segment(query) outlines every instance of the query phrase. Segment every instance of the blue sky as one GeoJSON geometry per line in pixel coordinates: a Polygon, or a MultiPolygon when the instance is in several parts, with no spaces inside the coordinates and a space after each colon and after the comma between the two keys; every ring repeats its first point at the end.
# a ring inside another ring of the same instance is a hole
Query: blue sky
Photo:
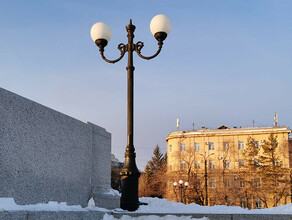
{"type": "Polygon", "coordinates": [[[142,51],[145,55],[151,55],[157,50],[157,42],[150,33],[149,26],[152,17],[161,13],[169,16],[172,22],[172,31],[165,41],[161,54],[153,60],[145,61],[134,55],[135,75],[135,143],[138,167],[142,170],[151,156],[155,145],[159,144],[165,153],[166,147],[165,138],[169,132],[176,130],[176,118],[180,119],[181,130],[190,130],[194,122],[197,129],[203,126],[215,128],[223,124],[230,126],[251,126],[254,119],[256,126],[273,126],[274,111],[279,113],[279,125],[292,126],[292,107],[290,91],[292,76],[292,2],[288,0],[219,0],[160,1],[105,1],[89,0],[85,1],[63,0],[0,0],[0,71],[1,77],[0,86],[4,88],[83,121],[90,121],[105,128],[112,133],[112,151],[122,161],[126,144],[126,58],[113,65],[103,61],[90,37],[90,29],[93,24],[100,21],[108,24],[112,31],[112,39],[104,51],[109,58],[115,58],[120,54],[116,48],[118,44],[127,42],[125,27],[131,18],[136,27],[135,42],[142,41],[146,44],[142,51]]]}

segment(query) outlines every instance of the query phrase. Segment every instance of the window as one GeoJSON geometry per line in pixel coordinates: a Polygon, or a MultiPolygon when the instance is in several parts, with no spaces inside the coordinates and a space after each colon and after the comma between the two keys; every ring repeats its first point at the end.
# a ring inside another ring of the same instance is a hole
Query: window
{"type": "Polygon", "coordinates": [[[254,141],[254,147],[257,149],[259,149],[259,142],[258,141],[254,141]]]}
{"type": "Polygon", "coordinates": [[[195,141],[194,146],[194,150],[196,151],[200,151],[200,143],[196,143],[195,141]]]}
{"type": "Polygon", "coordinates": [[[255,158],[254,159],[254,165],[255,167],[259,167],[259,160],[255,158]]]}
{"type": "Polygon", "coordinates": [[[255,204],[255,205],[257,209],[261,209],[262,207],[262,203],[260,199],[258,198],[257,197],[255,204]]]}
{"type": "Polygon", "coordinates": [[[194,189],[199,189],[197,188],[201,187],[201,182],[204,180],[201,180],[197,178],[196,178],[194,182],[193,181],[193,185],[194,189]]]}
{"type": "Polygon", "coordinates": [[[281,163],[277,160],[274,162],[275,166],[279,166],[280,164],[281,163]]]}
{"type": "Polygon", "coordinates": [[[200,169],[200,161],[195,161],[194,166],[195,169],[200,169]]]}
{"type": "Polygon", "coordinates": [[[215,169],[215,161],[210,160],[209,163],[209,169],[215,169]]]}
{"type": "Polygon", "coordinates": [[[214,142],[209,142],[208,145],[208,149],[211,150],[215,150],[214,142]]]}
{"type": "Polygon", "coordinates": [[[180,170],[185,170],[186,168],[186,163],[183,161],[181,161],[180,164],[180,170]]]}
{"type": "Polygon", "coordinates": [[[242,208],[246,208],[246,201],[244,197],[243,196],[240,200],[240,205],[242,208]]]}
{"type": "Polygon", "coordinates": [[[253,178],[253,183],[255,188],[260,188],[261,187],[260,182],[260,178],[253,178]]]}
{"type": "Polygon", "coordinates": [[[224,160],[223,163],[224,164],[224,168],[230,168],[230,160],[224,160]]]}
{"type": "Polygon", "coordinates": [[[210,184],[209,187],[211,188],[215,188],[215,179],[211,178],[210,180],[210,184]]]}
{"type": "Polygon", "coordinates": [[[245,179],[244,178],[240,178],[240,188],[244,188],[245,186],[245,179]]]}
{"type": "Polygon", "coordinates": [[[186,144],[180,144],[180,151],[186,151],[186,144]]]}
{"type": "Polygon", "coordinates": [[[238,144],[238,149],[240,150],[244,150],[244,142],[243,141],[239,141],[238,144]]]}
{"type": "Polygon", "coordinates": [[[228,151],[229,149],[229,142],[223,142],[223,151],[228,151]]]}
{"type": "Polygon", "coordinates": [[[169,145],[169,153],[173,152],[172,151],[172,145],[169,145]]]}
{"type": "Polygon", "coordinates": [[[224,185],[226,188],[230,188],[231,185],[230,180],[231,179],[225,179],[224,181],[224,185]]]}
{"type": "Polygon", "coordinates": [[[239,160],[239,168],[243,168],[244,166],[244,160],[239,160]]]}
{"type": "Polygon", "coordinates": [[[257,149],[259,149],[259,141],[252,141],[253,145],[254,143],[254,148],[257,149]]]}
{"type": "Polygon", "coordinates": [[[230,198],[226,196],[226,205],[229,206],[231,205],[231,199],[230,198]]]}

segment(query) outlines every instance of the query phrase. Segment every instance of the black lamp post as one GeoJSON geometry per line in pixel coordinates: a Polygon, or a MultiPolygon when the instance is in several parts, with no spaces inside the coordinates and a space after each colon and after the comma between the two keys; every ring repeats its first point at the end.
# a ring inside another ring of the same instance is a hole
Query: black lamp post
{"type": "Polygon", "coordinates": [[[203,153],[205,154],[199,154],[202,155],[204,157],[204,161],[205,167],[204,171],[205,175],[204,173],[205,185],[205,206],[208,206],[208,185],[207,181],[208,177],[207,165],[208,159],[210,156],[214,155],[214,153],[212,153],[207,156],[206,157],[206,152],[203,153]]]}
{"type": "Polygon", "coordinates": [[[183,180],[179,180],[179,185],[179,187],[177,182],[175,182],[173,184],[174,188],[176,188],[178,186],[180,194],[180,202],[183,203],[183,197],[182,193],[184,189],[185,191],[189,185],[188,181],[187,183],[186,181],[183,187],[183,182],[184,184],[183,180]]]}
{"type": "Polygon", "coordinates": [[[171,29],[171,24],[169,18],[164,15],[157,15],[152,20],[150,24],[150,30],[158,42],[158,51],[152,56],[143,56],[141,53],[144,43],[140,41],[135,44],[133,43],[135,27],[130,19],[130,24],[126,26],[128,41],[126,45],[122,43],[118,45],[118,49],[121,53],[120,57],[114,60],[107,59],[104,55],[104,49],[111,37],[111,32],[109,26],[100,22],[93,25],[91,29],[91,37],[98,47],[102,58],[109,63],[115,63],[122,59],[126,52],[128,52],[128,64],[126,68],[128,77],[127,94],[127,144],[125,156],[125,163],[121,175],[121,191],[122,191],[120,207],[126,210],[133,211],[137,210],[139,206],[138,195],[138,180],[140,173],[136,166],[135,157],[136,157],[134,145],[134,131],[133,133],[134,118],[133,113],[134,107],[133,103],[134,99],[134,80],[133,51],[137,53],[139,57],[149,60],[157,56],[160,52],[162,48],[163,42],[165,40],[171,29]]]}

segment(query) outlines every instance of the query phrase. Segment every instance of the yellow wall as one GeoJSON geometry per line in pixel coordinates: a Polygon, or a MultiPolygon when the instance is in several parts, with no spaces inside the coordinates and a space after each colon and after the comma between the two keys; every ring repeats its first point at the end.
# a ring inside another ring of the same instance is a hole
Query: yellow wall
{"type": "MultiPolygon", "coordinates": [[[[208,129],[191,131],[175,132],[169,134],[166,139],[167,144],[168,166],[168,173],[172,173],[183,170],[182,169],[180,164],[183,160],[186,164],[186,170],[190,166],[193,171],[195,168],[194,161],[198,161],[200,164],[200,169],[195,171],[204,172],[204,162],[206,158],[208,162],[208,170],[210,160],[214,161],[215,165],[215,169],[223,169],[223,158],[230,161],[230,166],[227,170],[234,172],[245,168],[239,168],[239,161],[244,159],[243,150],[239,149],[239,142],[243,142],[246,149],[248,137],[252,137],[259,142],[259,146],[263,144],[272,133],[277,136],[278,146],[277,150],[280,156],[280,160],[285,168],[290,168],[289,159],[289,151],[288,136],[291,131],[289,127],[265,127],[263,128],[243,128],[221,129],[208,129]],[[223,150],[223,142],[229,142],[229,150],[223,150]],[[195,151],[194,147],[194,143],[200,143],[200,151],[195,151]],[[208,143],[214,142],[214,150],[209,150],[208,143]],[[186,151],[180,151],[180,145],[185,143],[186,151]]],[[[171,187],[171,181],[168,185],[171,187]]],[[[262,150],[258,152],[261,154],[262,150]]]]}
{"type": "Polygon", "coordinates": [[[289,159],[288,136],[291,130],[287,127],[280,127],[278,128],[263,128],[257,129],[253,128],[247,129],[238,129],[222,130],[216,129],[212,130],[201,130],[201,134],[191,134],[195,132],[176,132],[169,134],[166,139],[167,143],[168,167],[172,166],[172,171],[180,170],[180,155],[182,160],[186,158],[183,154],[187,155],[191,153],[196,159],[196,161],[203,161],[205,153],[207,158],[210,155],[208,159],[216,161],[215,162],[216,169],[222,166],[222,160],[219,159],[226,156],[226,152],[228,155],[226,159],[230,161],[230,169],[236,169],[239,167],[238,160],[243,159],[243,150],[238,150],[238,143],[243,142],[245,147],[249,136],[253,137],[257,141],[259,141],[259,145],[264,144],[263,140],[268,140],[268,136],[272,133],[276,135],[279,145],[278,151],[280,152],[281,157],[284,167],[289,168],[289,159]],[[229,151],[223,150],[223,142],[229,142],[229,151]],[[195,142],[200,144],[200,151],[194,151],[194,144],[195,142]],[[209,150],[208,145],[209,141],[214,143],[215,150],[209,150]],[[186,144],[186,152],[180,152],[180,144],[186,144]],[[241,132],[242,130],[246,131],[250,130],[250,132],[241,132]],[[170,146],[172,146],[172,152],[170,152],[170,146]],[[232,130],[232,133],[229,131],[232,130]]]}

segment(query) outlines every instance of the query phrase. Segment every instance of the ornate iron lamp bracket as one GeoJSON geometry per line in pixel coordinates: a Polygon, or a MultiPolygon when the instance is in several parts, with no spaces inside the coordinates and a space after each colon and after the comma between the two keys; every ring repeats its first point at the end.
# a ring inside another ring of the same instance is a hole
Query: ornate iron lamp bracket
{"type": "Polygon", "coordinates": [[[109,63],[115,63],[121,60],[124,56],[127,51],[126,49],[126,45],[122,43],[120,43],[117,48],[120,52],[120,57],[114,60],[110,60],[105,57],[104,54],[104,47],[100,47],[99,51],[100,51],[101,56],[103,59],[104,60],[109,63]]]}
{"type": "Polygon", "coordinates": [[[157,51],[154,55],[147,57],[141,54],[141,51],[144,46],[144,43],[140,41],[136,43],[135,46],[135,50],[139,57],[143,58],[144,59],[149,60],[155,58],[160,52],[162,48],[163,43],[162,41],[158,41],[158,46],[159,46],[157,51]]]}

